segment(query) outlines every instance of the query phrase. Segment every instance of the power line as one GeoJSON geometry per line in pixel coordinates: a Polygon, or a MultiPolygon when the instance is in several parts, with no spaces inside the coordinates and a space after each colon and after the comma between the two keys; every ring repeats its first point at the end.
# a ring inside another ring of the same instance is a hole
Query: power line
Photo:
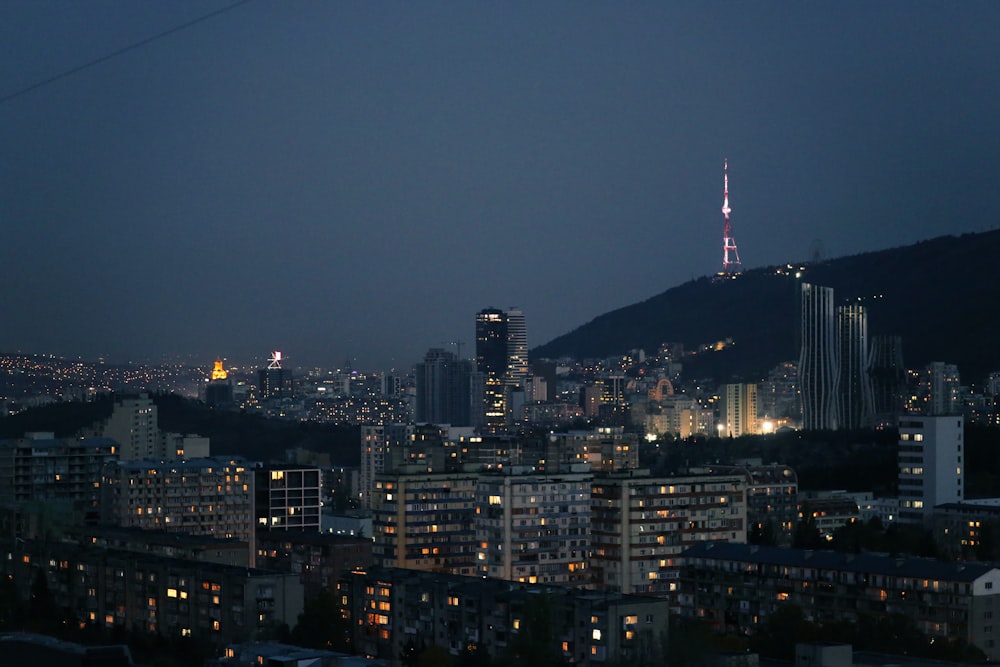
{"type": "Polygon", "coordinates": [[[237,2],[194,19],[129,45],[103,56],[49,77],[17,91],[0,98],[0,104],[4,104],[11,100],[102,63],[149,44],[164,37],[180,32],[202,22],[227,12],[251,1],[249,0],[238,0],[237,2]]]}

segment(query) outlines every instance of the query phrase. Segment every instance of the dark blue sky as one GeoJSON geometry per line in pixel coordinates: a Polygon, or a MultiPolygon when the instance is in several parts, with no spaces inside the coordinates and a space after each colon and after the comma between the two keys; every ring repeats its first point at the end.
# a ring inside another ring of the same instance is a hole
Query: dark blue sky
{"type": "MultiPolygon", "coordinates": [[[[722,159],[729,157],[733,232],[746,268],[803,259],[819,246],[828,257],[907,244],[938,235],[992,229],[1000,225],[995,161],[1000,152],[1000,2],[350,2],[256,0],[0,105],[1,349],[120,360],[180,355],[248,362],[281,348],[291,365],[337,365],[351,357],[356,368],[407,367],[443,341],[461,339],[471,352],[474,313],[489,305],[524,309],[532,347],[616,308],[717,270],[721,261],[722,159]]],[[[0,98],[229,4],[225,2],[12,1],[0,3],[0,98]]]]}

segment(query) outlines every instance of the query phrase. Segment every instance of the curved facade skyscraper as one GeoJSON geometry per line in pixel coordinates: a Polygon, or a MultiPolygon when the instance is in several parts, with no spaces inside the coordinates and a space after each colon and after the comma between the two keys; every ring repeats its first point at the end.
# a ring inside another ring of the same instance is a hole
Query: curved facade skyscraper
{"type": "Polygon", "coordinates": [[[841,428],[850,429],[866,428],[872,425],[874,413],[872,387],[870,375],[870,354],[868,340],[868,316],[867,309],[859,303],[837,307],[838,360],[839,368],[839,405],[838,423],[841,428]]]}
{"type": "Polygon", "coordinates": [[[824,429],[836,430],[839,425],[838,408],[839,367],[838,362],[834,294],[833,288],[801,283],[801,348],[799,364],[799,380],[803,411],[803,428],[807,430],[824,429]]]}

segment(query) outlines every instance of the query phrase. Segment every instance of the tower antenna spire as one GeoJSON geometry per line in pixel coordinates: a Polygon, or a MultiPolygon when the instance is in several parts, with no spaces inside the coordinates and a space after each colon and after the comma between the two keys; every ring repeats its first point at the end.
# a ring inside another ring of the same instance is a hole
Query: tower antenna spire
{"type": "Polygon", "coordinates": [[[731,211],[729,204],[728,181],[728,158],[724,159],[724,198],[723,205],[721,210],[724,216],[723,253],[723,272],[728,273],[739,272],[741,265],[735,240],[733,237],[731,224],[729,218],[731,211]]]}

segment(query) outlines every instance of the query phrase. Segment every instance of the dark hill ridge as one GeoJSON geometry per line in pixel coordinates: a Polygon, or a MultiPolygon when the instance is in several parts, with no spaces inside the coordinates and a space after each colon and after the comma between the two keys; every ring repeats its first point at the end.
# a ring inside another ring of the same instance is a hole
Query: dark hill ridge
{"type": "Polygon", "coordinates": [[[731,337],[736,344],[722,352],[698,355],[685,365],[699,377],[760,379],[778,362],[798,359],[798,291],[801,281],[835,288],[838,304],[860,298],[869,309],[869,335],[893,334],[903,336],[904,362],[912,369],[937,360],[958,364],[966,384],[981,382],[987,372],[1000,370],[1000,275],[995,258],[1000,258],[1000,229],[988,232],[942,237],[909,246],[807,264],[799,279],[794,272],[778,273],[778,266],[751,270],[732,280],[716,280],[706,277],[675,287],[645,301],[610,312],[531,351],[532,358],[589,358],[613,356],[638,347],[652,353],[664,342],[683,342],[687,348],[731,337]]]}

